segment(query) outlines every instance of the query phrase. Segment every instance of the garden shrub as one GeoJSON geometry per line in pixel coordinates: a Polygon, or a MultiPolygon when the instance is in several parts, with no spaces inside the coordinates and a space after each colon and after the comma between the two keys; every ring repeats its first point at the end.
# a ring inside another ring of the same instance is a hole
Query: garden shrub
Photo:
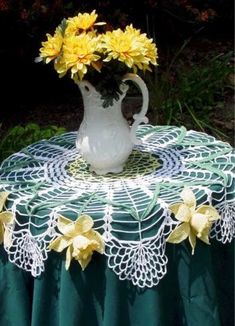
{"type": "Polygon", "coordinates": [[[184,61],[180,59],[181,53],[175,62],[171,63],[163,70],[156,71],[155,80],[148,79],[148,85],[150,90],[151,108],[155,116],[155,124],[181,124],[185,123],[185,115],[191,118],[192,126],[195,125],[200,129],[204,131],[205,128],[217,136],[221,134],[220,130],[216,130],[209,120],[210,114],[219,104],[221,109],[225,106],[224,97],[225,89],[231,88],[234,92],[233,86],[228,83],[228,76],[233,73],[234,67],[231,63],[234,53],[231,51],[225,54],[223,53],[215,55],[210,54],[199,62],[185,65],[184,61]]]}
{"type": "Polygon", "coordinates": [[[33,123],[30,123],[25,126],[18,125],[11,128],[7,131],[3,137],[0,142],[0,162],[7,157],[12,154],[33,143],[42,139],[48,139],[56,135],[59,135],[65,132],[67,130],[64,128],[55,126],[41,127],[37,124],[33,123]]]}

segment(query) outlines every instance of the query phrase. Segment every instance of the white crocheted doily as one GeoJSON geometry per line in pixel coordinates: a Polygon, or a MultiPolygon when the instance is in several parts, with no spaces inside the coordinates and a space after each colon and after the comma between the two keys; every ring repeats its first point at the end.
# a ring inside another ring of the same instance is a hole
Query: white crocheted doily
{"type": "Polygon", "coordinates": [[[129,279],[134,284],[140,287],[153,287],[166,274],[167,258],[165,254],[166,238],[176,224],[169,212],[168,205],[180,200],[179,195],[185,185],[191,187],[199,204],[213,204],[221,214],[221,218],[214,225],[210,236],[224,243],[232,241],[235,233],[234,223],[235,215],[233,175],[234,157],[231,146],[204,133],[190,131],[177,127],[155,127],[148,125],[138,128],[138,137],[142,139],[142,144],[135,147],[123,172],[117,175],[98,176],[89,172],[88,167],[75,148],[76,133],[72,132],[33,144],[5,160],[0,166],[0,191],[9,191],[8,206],[15,214],[15,225],[7,225],[13,235],[11,247],[4,246],[11,262],[36,276],[40,275],[44,270],[44,263],[48,255],[47,245],[57,233],[56,226],[58,214],[74,219],[83,212],[91,216],[94,220],[95,229],[102,234],[106,244],[105,254],[108,260],[108,266],[122,279],[129,279]]]}

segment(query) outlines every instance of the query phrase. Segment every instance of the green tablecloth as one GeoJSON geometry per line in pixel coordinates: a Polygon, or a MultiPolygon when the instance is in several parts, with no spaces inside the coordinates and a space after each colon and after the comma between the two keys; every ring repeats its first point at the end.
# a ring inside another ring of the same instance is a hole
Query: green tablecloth
{"type": "Polygon", "coordinates": [[[34,325],[73,326],[77,325],[106,326],[124,325],[128,326],[223,325],[233,325],[233,246],[231,242],[234,235],[234,187],[232,170],[234,165],[232,150],[228,144],[219,141],[208,135],[175,127],[159,127],[145,126],[138,129],[138,135],[143,141],[142,145],[136,146],[124,172],[118,176],[97,177],[91,174],[74,147],[75,133],[70,133],[34,144],[5,160],[0,169],[0,191],[10,191],[6,207],[15,214],[15,224],[8,227],[12,234],[12,245],[1,249],[0,258],[0,326],[17,325],[21,326],[34,325]],[[57,215],[61,214],[73,220],[82,212],[88,214],[94,219],[95,229],[103,235],[106,244],[105,255],[95,253],[89,266],[83,272],[76,261],[72,261],[70,269],[66,271],[64,266],[65,260],[65,253],[48,252],[48,244],[56,234],[57,215]],[[222,218],[214,224],[211,234],[211,247],[198,240],[193,257],[188,242],[175,245],[165,243],[166,237],[176,224],[168,209],[169,204],[176,202],[184,186],[191,187],[199,204],[209,203],[216,207],[222,218]]]}
{"type": "Polygon", "coordinates": [[[64,257],[60,257],[58,253],[51,253],[46,263],[45,273],[41,277],[34,278],[28,273],[8,262],[6,254],[1,249],[0,270],[0,325],[5,326],[25,326],[29,325],[36,326],[67,326],[83,325],[92,326],[118,326],[122,325],[141,326],[177,326],[185,325],[194,326],[203,325],[207,326],[218,325],[230,326],[234,325],[233,301],[233,247],[219,245],[213,242],[213,249],[200,244],[196,255],[192,257],[190,250],[185,244],[167,248],[167,256],[169,257],[168,272],[159,285],[153,288],[143,290],[134,286],[128,281],[120,281],[116,275],[108,268],[104,256],[96,255],[86,270],[82,272],[78,264],[73,262],[70,270],[66,271],[64,267],[64,257]]]}

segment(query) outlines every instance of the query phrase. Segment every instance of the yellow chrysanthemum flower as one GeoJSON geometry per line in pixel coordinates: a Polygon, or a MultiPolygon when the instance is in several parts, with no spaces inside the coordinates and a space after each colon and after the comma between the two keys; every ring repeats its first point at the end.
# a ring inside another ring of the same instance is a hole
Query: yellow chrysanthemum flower
{"type": "Polygon", "coordinates": [[[150,63],[156,65],[157,52],[155,44],[152,43],[152,40],[147,38],[146,34],[141,34],[140,31],[134,28],[133,29],[132,25],[126,27],[125,31],[118,29],[111,32],[107,32],[103,37],[103,48],[105,53],[107,53],[107,58],[103,60],[107,62],[111,60],[117,60],[122,62],[130,68],[134,68],[134,71],[138,69],[145,70],[147,69],[150,63]]]}
{"type": "Polygon", "coordinates": [[[141,51],[144,57],[143,61],[141,62],[137,62],[137,65],[139,69],[144,70],[151,70],[149,66],[150,64],[155,65],[157,65],[157,58],[158,58],[156,45],[154,44],[152,39],[149,39],[145,33],[140,33],[140,30],[134,28],[131,23],[131,25],[127,26],[126,28],[126,32],[133,36],[132,37],[137,39],[139,43],[140,47],[140,51],[141,51]]]}
{"type": "Polygon", "coordinates": [[[63,42],[63,37],[61,29],[58,27],[56,30],[54,35],[47,34],[47,41],[41,43],[43,47],[40,50],[40,57],[43,59],[45,59],[45,62],[48,63],[53,60],[60,56],[62,48],[63,42]]]}
{"type": "Polygon", "coordinates": [[[67,26],[65,31],[65,35],[68,36],[77,35],[82,31],[86,31],[93,28],[94,25],[103,25],[106,23],[102,22],[95,23],[98,16],[95,10],[93,10],[90,14],[86,13],[83,14],[79,13],[78,16],[70,18],[68,18],[67,22],[67,26]]]}
{"type": "Polygon", "coordinates": [[[125,63],[131,69],[136,62],[136,60],[141,54],[139,50],[139,45],[135,38],[133,38],[131,34],[123,32],[120,28],[111,32],[108,32],[104,35],[103,40],[103,47],[107,53],[108,55],[106,59],[104,61],[108,62],[108,61],[117,59],[118,60],[125,63]]]}
{"type": "Polygon", "coordinates": [[[58,73],[60,78],[64,76],[67,72],[69,68],[66,63],[63,56],[61,56],[57,58],[54,62],[54,67],[57,72],[58,73]]]}
{"type": "Polygon", "coordinates": [[[157,49],[152,40],[131,25],[127,26],[125,30],[117,29],[111,32],[99,33],[95,27],[98,25],[104,25],[104,22],[96,22],[98,16],[94,10],[90,13],[80,13],[76,16],[63,20],[60,25],[56,30],[54,35],[47,34],[47,41],[42,43],[42,47],[40,50],[40,56],[34,60],[37,62],[43,61],[47,63],[53,61],[55,70],[59,73],[59,77],[63,77],[67,73],[71,73],[71,78],[76,82],[83,79],[84,75],[88,72],[92,72],[94,68],[100,72],[109,66],[111,61],[115,61],[118,72],[121,63],[125,65],[126,69],[122,69],[123,73],[129,72],[131,68],[135,74],[140,70],[151,70],[150,65],[157,65],[157,49]]]}
{"type": "Polygon", "coordinates": [[[92,66],[97,69],[96,61],[100,60],[100,56],[96,54],[98,47],[98,38],[93,38],[88,34],[82,34],[78,36],[72,36],[64,39],[63,56],[62,60],[57,63],[55,67],[60,74],[64,74],[67,70],[71,69],[71,77],[76,81],[78,76],[81,81],[87,72],[87,66],[92,66]]]}
{"type": "Polygon", "coordinates": [[[158,57],[156,45],[148,40],[146,40],[145,47],[145,56],[148,58],[149,62],[153,65],[157,65],[157,59],[158,57]]]}

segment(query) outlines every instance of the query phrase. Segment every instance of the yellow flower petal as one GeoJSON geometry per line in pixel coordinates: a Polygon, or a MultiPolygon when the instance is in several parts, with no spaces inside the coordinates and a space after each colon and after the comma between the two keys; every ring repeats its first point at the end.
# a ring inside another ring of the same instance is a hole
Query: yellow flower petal
{"type": "Polygon", "coordinates": [[[82,268],[82,270],[84,270],[90,261],[94,250],[98,247],[98,244],[93,240],[89,240],[87,237],[83,236],[78,236],[74,239],[73,244],[73,251],[72,255],[74,259],[78,261],[82,268]]]}
{"type": "Polygon", "coordinates": [[[42,43],[42,47],[40,50],[40,57],[46,60],[44,61],[47,63],[48,63],[53,60],[60,56],[62,48],[63,42],[63,37],[61,28],[58,27],[56,30],[54,35],[46,34],[47,38],[47,41],[43,42],[42,43]]]}
{"type": "MultiPolygon", "coordinates": [[[[71,69],[71,76],[74,80],[78,74],[80,80],[82,80],[87,71],[87,66],[91,66],[93,62],[99,61],[100,56],[96,54],[99,48],[99,37],[93,37],[89,34],[81,34],[78,36],[72,36],[65,38],[64,42],[63,51],[63,59],[61,59],[62,64],[59,65],[59,69],[63,69],[67,70],[71,69]]],[[[59,70],[61,74],[61,72],[63,71],[59,70]]]]}
{"type": "Polygon", "coordinates": [[[82,234],[87,232],[92,228],[94,223],[92,218],[88,215],[83,215],[79,216],[75,223],[75,229],[76,233],[80,233],[82,234]]]}
{"type": "Polygon", "coordinates": [[[109,31],[104,34],[102,38],[102,45],[103,51],[108,57],[102,61],[117,60],[122,62],[130,68],[136,69],[136,67],[143,70],[145,66],[149,65],[150,63],[154,65],[156,64],[157,50],[155,45],[152,40],[147,38],[146,34],[141,34],[139,30],[135,29],[131,24],[123,31],[120,29],[113,30],[112,32],[109,31]]]}
{"type": "MultiPolygon", "coordinates": [[[[5,234],[7,235],[6,231],[5,230],[4,224],[12,224],[14,220],[14,214],[10,211],[2,211],[4,207],[4,205],[9,194],[9,192],[0,192],[0,245],[4,240],[5,234]]],[[[8,240],[6,236],[6,238],[6,243],[8,240]]]]}
{"type": "Polygon", "coordinates": [[[202,233],[200,237],[199,238],[199,239],[209,245],[210,245],[210,241],[208,236],[209,235],[205,233],[205,234],[202,233]]]}
{"type": "Polygon", "coordinates": [[[72,243],[72,240],[69,239],[64,236],[60,236],[58,237],[51,242],[48,247],[50,249],[52,249],[58,252],[61,252],[62,251],[72,243]]]}
{"type": "Polygon", "coordinates": [[[64,228],[63,227],[68,225],[72,222],[71,219],[68,218],[61,215],[58,217],[58,220],[57,224],[58,228],[60,227],[64,228]]]}
{"type": "Polygon", "coordinates": [[[96,241],[96,248],[95,250],[100,253],[103,254],[104,252],[105,245],[104,241],[102,237],[98,232],[94,230],[90,230],[86,235],[86,236],[88,239],[92,239],[96,241]]]}
{"type": "Polygon", "coordinates": [[[183,225],[188,225],[189,231],[188,235],[190,244],[192,248],[192,254],[194,254],[196,243],[196,237],[207,244],[210,244],[209,239],[209,235],[210,231],[213,221],[214,221],[220,218],[219,214],[213,206],[209,205],[203,205],[197,208],[196,207],[196,200],[195,196],[190,188],[185,187],[181,193],[181,197],[184,203],[177,203],[170,206],[170,208],[175,215],[177,219],[185,222],[171,232],[167,240],[169,242],[176,243],[181,242],[181,238],[186,238],[187,229],[185,232],[183,225]]]}
{"type": "Polygon", "coordinates": [[[106,25],[106,22],[99,22],[94,24],[94,25],[98,26],[102,26],[106,25]]]}
{"type": "Polygon", "coordinates": [[[9,248],[11,247],[12,243],[12,232],[8,230],[10,229],[6,228],[4,234],[4,246],[5,246],[9,248]]]}
{"type": "Polygon", "coordinates": [[[178,210],[175,215],[175,218],[178,220],[182,222],[189,222],[189,221],[191,217],[191,212],[190,208],[186,205],[184,204],[182,204],[178,206],[178,210]]]}
{"type": "Polygon", "coordinates": [[[209,205],[203,205],[198,208],[197,208],[196,212],[202,214],[206,215],[209,221],[214,221],[219,219],[220,217],[220,216],[218,212],[213,206],[209,205]]]}
{"type": "Polygon", "coordinates": [[[192,255],[194,254],[196,243],[196,236],[192,231],[192,229],[189,234],[189,241],[192,248],[192,255]]]}
{"type": "Polygon", "coordinates": [[[68,237],[72,237],[76,236],[75,226],[75,222],[63,216],[60,216],[58,219],[58,223],[57,225],[60,232],[68,237]]]}
{"type": "Polygon", "coordinates": [[[101,236],[96,231],[92,230],[89,231],[89,232],[83,235],[80,235],[73,239],[73,251],[72,256],[77,260],[78,260],[83,269],[85,268],[90,260],[92,255],[94,251],[96,251],[102,254],[104,251],[104,242],[101,236]]]}
{"type": "Polygon", "coordinates": [[[194,230],[198,238],[199,237],[200,237],[202,233],[205,229],[208,229],[208,225],[209,226],[211,225],[206,216],[207,215],[196,213],[194,214],[193,214],[191,219],[190,224],[194,230]]]}
{"type": "Polygon", "coordinates": [[[13,223],[14,217],[13,213],[10,211],[3,211],[5,212],[1,212],[0,215],[0,222],[3,223],[8,224],[9,222],[9,224],[13,223]]]}
{"type": "Polygon", "coordinates": [[[179,209],[180,205],[182,205],[182,202],[178,203],[176,203],[169,206],[169,208],[172,212],[175,216],[176,215],[179,209]]]}
{"type": "Polygon", "coordinates": [[[194,210],[196,206],[196,200],[195,196],[190,188],[186,187],[185,187],[183,191],[182,191],[180,195],[184,202],[187,206],[194,210]]]}
{"type": "Polygon", "coordinates": [[[67,270],[69,269],[72,257],[72,248],[70,245],[67,249],[66,253],[66,257],[65,268],[67,270]]]}
{"type": "Polygon", "coordinates": [[[75,258],[79,263],[83,271],[84,271],[87,266],[91,260],[92,254],[88,256],[87,257],[82,259],[78,258],[75,257],[75,258]]]}
{"type": "Polygon", "coordinates": [[[4,239],[4,228],[3,224],[0,223],[0,244],[2,244],[4,239]]]}
{"type": "Polygon", "coordinates": [[[73,251],[73,255],[74,257],[78,255],[78,252],[81,252],[79,251],[84,250],[84,252],[91,243],[91,240],[90,240],[86,237],[82,235],[80,235],[76,236],[73,240],[73,246],[74,250],[73,251]]]}
{"type": "Polygon", "coordinates": [[[58,220],[58,226],[60,230],[63,234],[52,241],[49,245],[49,249],[52,249],[58,252],[60,252],[67,248],[66,255],[66,261],[65,266],[68,270],[72,258],[76,259],[80,264],[83,270],[89,262],[94,251],[101,253],[105,252],[104,251],[104,241],[99,233],[92,229],[94,223],[91,217],[86,214],[79,216],[75,222],[72,221],[61,215],[58,220]]]}
{"type": "Polygon", "coordinates": [[[182,223],[173,230],[168,237],[166,241],[170,243],[179,243],[186,239],[189,236],[190,232],[190,228],[189,223],[182,223]]]}
{"type": "Polygon", "coordinates": [[[0,192],[0,213],[3,209],[3,207],[7,198],[9,194],[9,192],[0,192]]]}
{"type": "Polygon", "coordinates": [[[199,239],[205,243],[209,245],[210,245],[209,236],[210,231],[211,227],[212,226],[209,226],[202,231],[200,236],[199,239]]]}
{"type": "Polygon", "coordinates": [[[93,10],[90,14],[88,13],[81,14],[80,12],[77,16],[70,18],[68,18],[67,23],[67,27],[65,31],[65,35],[76,35],[80,33],[80,29],[81,31],[85,31],[92,28],[94,24],[95,25],[102,25],[106,24],[104,22],[96,23],[95,24],[98,15],[97,15],[95,10],[93,10]]]}

